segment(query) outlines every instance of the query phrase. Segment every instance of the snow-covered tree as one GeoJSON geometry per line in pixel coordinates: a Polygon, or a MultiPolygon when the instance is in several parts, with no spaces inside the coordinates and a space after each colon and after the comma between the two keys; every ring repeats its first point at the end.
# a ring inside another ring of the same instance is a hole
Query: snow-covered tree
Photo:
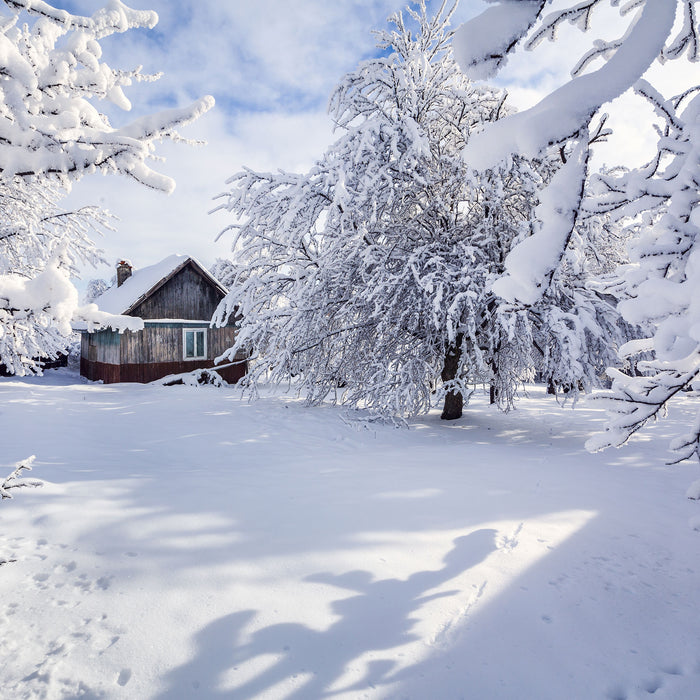
{"type": "Polygon", "coordinates": [[[84,296],[84,303],[94,303],[97,298],[99,297],[112,286],[109,282],[102,278],[94,278],[89,280],[86,289],[84,296]]]}
{"type": "Polygon", "coordinates": [[[62,211],[59,203],[64,194],[60,185],[50,180],[41,183],[38,178],[12,178],[8,180],[0,179],[0,363],[6,371],[15,374],[40,371],[41,359],[54,357],[65,349],[70,332],[72,312],[67,305],[68,298],[74,298],[68,276],[76,274],[78,264],[97,264],[102,259],[91,237],[109,226],[109,217],[97,207],[85,207],[75,211],[62,211]]]}
{"type": "MultiPolygon", "coordinates": [[[[103,323],[107,317],[89,306],[78,309],[77,293],[68,279],[78,263],[102,260],[90,236],[103,227],[107,217],[93,206],[69,213],[61,209],[60,202],[74,180],[95,172],[123,174],[153,189],[170,192],[174,181],[149,167],[157,141],[180,138],[176,129],[196,119],[214,104],[208,96],[185,108],[168,110],[114,127],[99,106],[107,102],[126,110],[131,107],[122,90],[135,81],[156,79],[137,70],[114,69],[101,60],[101,39],[134,28],[152,28],[158,19],[154,12],[132,10],[115,0],[89,18],[72,14],[39,0],[1,0],[0,5],[0,40],[3,58],[2,79],[0,83],[0,205],[0,363],[17,374],[39,370],[36,357],[52,357],[64,347],[72,318],[83,318],[91,323],[103,323]]],[[[121,327],[118,318],[110,322],[121,327]]]]}
{"type": "Polygon", "coordinates": [[[100,41],[114,34],[138,28],[152,28],[159,20],[155,12],[130,9],[119,0],[114,0],[90,17],[79,16],[53,7],[42,0],[3,0],[0,4],[4,63],[0,115],[3,125],[3,137],[0,143],[0,168],[3,178],[54,175],[64,183],[95,171],[124,174],[154,189],[168,191],[175,187],[172,179],[153,170],[148,163],[159,140],[178,138],[177,128],[194,120],[213,105],[212,97],[205,97],[187,107],[168,110],[136,119],[120,127],[114,127],[99,107],[102,100],[126,111],[132,106],[122,90],[134,82],[155,80],[157,76],[141,74],[140,69],[129,70],[116,69],[101,61],[100,41]]]}
{"type": "MultiPolygon", "coordinates": [[[[495,286],[500,295],[522,305],[532,305],[549,290],[583,214],[605,212],[627,222],[627,233],[637,236],[631,248],[631,265],[624,268],[623,278],[610,287],[624,299],[619,306],[627,321],[651,330],[646,340],[629,342],[620,351],[624,357],[651,351],[654,360],[636,364],[644,376],[612,370],[614,389],[606,399],[613,415],[606,434],[589,442],[591,449],[622,444],[648,421],[658,416],[677,393],[697,385],[700,363],[698,250],[699,200],[700,100],[692,84],[680,96],[667,100],[642,77],[652,64],[686,58],[697,63],[700,53],[700,27],[698,21],[698,0],[577,0],[554,4],[548,0],[501,1],[459,29],[455,38],[455,53],[462,68],[473,77],[490,77],[506,62],[509,53],[523,42],[528,49],[546,38],[554,40],[561,25],[569,22],[588,32],[593,14],[604,6],[618,7],[628,26],[617,41],[595,40],[573,69],[572,79],[530,109],[491,125],[468,145],[464,156],[483,169],[515,154],[532,157],[555,144],[567,145],[576,155],[539,197],[543,203],[533,235],[513,250],[506,263],[507,273],[495,286]],[[583,202],[591,127],[602,105],[632,88],[650,100],[663,121],[659,134],[657,154],[648,165],[630,172],[608,173],[598,178],[599,199],[583,202]],[[603,64],[591,71],[595,61],[603,64]]],[[[700,454],[700,416],[688,436],[675,442],[681,459],[700,454]]]]}
{"type": "Polygon", "coordinates": [[[242,271],[233,261],[225,258],[217,258],[210,269],[211,274],[226,288],[233,284],[237,277],[242,271]]]}
{"type": "Polygon", "coordinates": [[[436,389],[446,400],[443,418],[457,418],[474,381],[492,382],[498,402],[508,406],[524,373],[533,370],[532,316],[504,308],[489,286],[500,274],[513,241],[527,234],[535,192],[549,175],[551,163],[517,158],[476,178],[461,153],[477,129],[507,113],[504,92],[472,84],[458,69],[451,55],[449,20],[454,9],[443,6],[433,18],[422,3],[409,11],[419,30],[409,31],[401,14],[392,17],[393,30],[378,33],[385,56],[367,61],[343,78],[330,100],[330,110],[342,135],[307,174],[240,172],[229,181],[232,187],[221,207],[235,214],[234,262],[226,271],[231,292],[219,311],[222,322],[235,305],[240,306],[241,330],[230,357],[245,347],[261,360],[244,380],[252,387],[261,376],[281,381],[294,375],[311,403],[333,396],[351,406],[363,406],[384,415],[409,415],[429,409],[436,389]]]}
{"type": "Polygon", "coordinates": [[[526,306],[495,295],[493,285],[503,276],[511,248],[530,237],[537,191],[558,176],[577,152],[568,145],[530,160],[516,155],[477,174],[462,153],[482,127],[509,114],[503,92],[473,85],[458,69],[450,53],[449,11],[444,3],[436,16],[430,19],[422,2],[412,16],[419,30],[411,34],[400,15],[393,17],[394,31],[379,34],[387,56],[367,62],[345,77],[331,98],[331,111],[342,135],[308,174],[239,172],[223,206],[237,216],[234,261],[221,267],[231,288],[228,304],[241,304],[242,329],[231,355],[245,347],[265,360],[246,379],[251,385],[261,376],[282,380],[294,375],[312,403],[331,395],[353,406],[366,406],[385,415],[408,415],[426,410],[437,396],[445,396],[444,418],[458,418],[475,381],[490,383],[493,401],[509,409],[523,380],[540,372],[554,388],[573,391],[594,385],[604,360],[615,355],[600,351],[619,318],[611,297],[587,289],[590,266],[584,240],[574,245],[553,280],[551,292],[526,306]]]}

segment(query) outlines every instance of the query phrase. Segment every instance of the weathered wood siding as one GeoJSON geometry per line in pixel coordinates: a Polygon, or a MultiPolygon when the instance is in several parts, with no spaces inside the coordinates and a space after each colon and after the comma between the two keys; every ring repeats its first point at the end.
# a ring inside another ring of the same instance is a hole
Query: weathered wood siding
{"type": "Polygon", "coordinates": [[[182,359],[182,326],[178,325],[168,326],[158,324],[153,326],[147,326],[142,331],[134,332],[125,332],[121,343],[121,364],[177,362],[182,359]]]}
{"type": "Polygon", "coordinates": [[[91,362],[96,362],[119,365],[120,361],[120,333],[109,330],[104,330],[91,333],[83,333],[81,337],[81,357],[91,362]]]}
{"type": "Polygon", "coordinates": [[[146,321],[146,327],[141,331],[135,333],[131,332],[125,332],[122,337],[120,363],[125,364],[146,363],[181,362],[190,363],[195,360],[185,360],[183,356],[183,328],[197,329],[202,328],[206,330],[207,340],[207,353],[204,359],[212,361],[233,345],[235,338],[235,329],[229,326],[221,328],[209,328],[201,324],[193,323],[164,324],[158,323],[150,324],[146,321]]]}
{"type": "Polygon", "coordinates": [[[91,333],[85,332],[81,334],[81,348],[80,371],[81,375],[92,381],[101,380],[107,383],[120,382],[120,334],[110,330],[104,330],[91,333]]]}
{"type": "MultiPolygon", "coordinates": [[[[102,331],[90,334],[84,333],[81,340],[81,374],[91,380],[101,380],[106,383],[123,382],[151,382],[168,375],[188,372],[203,368],[215,368],[214,359],[232,346],[235,340],[235,329],[230,326],[219,328],[208,328],[197,322],[171,323],[147,323],[143,331],[118,333],[109,331],[102,331]],[[207,358],[183,359],[183,328],[207,328],[207,358]]],[[[245,363],[218,370],[224,379],[232,383],[243,377],[247,370],[245,363]]]]}
{"type": "Polygon", "coordinates": [[[130,315],[148,319],[189,319],[210,321],[222,297],[221,293],[189,263],[148,298],[133,310],[130,315]]]}
{"type": "Polygon", "coordinates": [[[209,357],[213,359],[221,355],[234,344],[236,335],[236,329],[230,326],[209,329],[209,357]]]}
{"type": "Polygon", "coordinates": [[[100,380],[107,384],[121,381],[121,366],[112,364],[93,362],[81,357],[80,364],[80,374],[91,381],[96,381],[100,380]]]}

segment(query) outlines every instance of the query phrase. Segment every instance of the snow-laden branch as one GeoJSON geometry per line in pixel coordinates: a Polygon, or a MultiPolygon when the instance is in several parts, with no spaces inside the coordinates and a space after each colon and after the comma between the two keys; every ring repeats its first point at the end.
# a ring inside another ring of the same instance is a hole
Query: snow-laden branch
{"type": "MultiPolygon", "coordinates": [[[[665,156],[638,170],[600,177],[606,187],[601,196],[606,203],[610,191],[615,193],[617,211],[636,235],[630,246],[632,265],[622,268],[615,283],[625,292],[626,299],[620,304],[620,310],[628,320],[649,328],[649,336],[645,341],[625,346],[620,351],[629,356],[641,351],[653,351],[654,360],[636,364],[645,376],[639,377],[613,371],[613,389],[599,399],[609,411],[610,419],[605,432],[588,441],[589,450],[621,445],[651,420],[664,414],[670,402],[688,391],[700,389],[700,95],[696,94],[682,110],[683,100],[697,91],[691,90],[676,98],[668,100],[647,84],[639,90],[648,97],[665,123],[660,132],[659,145],[665,156]]],[[[688,434],[673,441],[672,447],[678,455],[677,461],[700,455],[700,411],[688,434]]]]}
{"type": "Polygon", "coordinates": [[[116,0],[90,17],[81,17],[33,0],[2,0],[15,17],[15,22],[7,22],[0,38],[4,98],[0,105],[0,178],[54,176],[67,183],[95,171],[124,174],[152,188],[168,192],[175,186],[172,179],[158,173],[148,165],[158,140],[179,138],[177,129],[196,119],[213,106],[213,97],[204,97],[189,106],[140,118],[120,128],[114,128],[99,108],[99,101],[109,101],[125,111],[131,106],[122,89],[136,81],[151,80],[158,76],[141,75],[140,68],[127,71],[114,69],[102,62],[99,40],[135,28],[152,28],[158,20],[154,12],[133,10],[116,0]],[[20,28],[18,22],[23,13],[27,13],[28,23],[20,28]]]}
{"type": "Polygon", "coordinates": [[[6,477],[0,483],[0,500],[12,498],[10,490],[14,488],[39,487],[45,485],[42,480],[30,478],[22,478],[22,471],[31,471],[35,456],[34,455],[15,464],[15,469],[6,477]]]}
{"type": "Polygon", "coordinates": [[[490,7],[471,21],[462,25],[454,34],[454,56],[461,69],[473,80],[492,78],[505,64],[508,55],[534,24],[545,5],[546,0],[503,0],[500,4],[490,7]]]}
{"type": "Polygon", "coordinates": [[[580,139],[564,165],[560,167],[540,196],[540,202],[534,212],[535,218],[533,234],[514,247],[505,261],[505,275],[494,282],[491,290],[508,301],[528,305],[535,305],[547,290],[566,250],[575,226],[583,195],[587,169],[588,143],[580,139]]]}
{"type": "Polygon", "coordinates": [[[593,117],[603,104],[619,96],[639,79],[661,53],[673,25],[676,11],[676,3],[669,0],[646,0],[628,33],[614,53],[601,68],[591,73],[576,77],[548,95],[533,107],[495,123],[471,139],[465,150],[465,158],[476,169],[486,169],[516,153],[533,157],[550,145],[564,142],[588,126],[593,117]]]}

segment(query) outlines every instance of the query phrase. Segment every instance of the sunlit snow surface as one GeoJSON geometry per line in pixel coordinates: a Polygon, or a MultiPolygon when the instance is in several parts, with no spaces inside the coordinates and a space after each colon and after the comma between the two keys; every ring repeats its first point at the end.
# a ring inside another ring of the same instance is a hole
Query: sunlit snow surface
{"type": "Polygon", "coordinates": [[[691,396],[671,417],[622,450],[590,455],[582,449],[589,431],[600,428],[602,415],[590,408],[562,409],[538,387],[508,415],[496,412],[479,395],[461,420],[447,425],[435,414],[412,422],[409,431],[377,425],[368,430],[345,423],[338,408],[306,408],[296,399],[271,395],[251,405],[233,389],[88,384],[68,370],[31,380],[0,379],[1,467],[7,474],[22,457],[38,455],[32,476],[49,481],[42,489],[14,490],[15,498],[0,503],[0,578],[0,694],[5,698],[472,698],[696,698],[700,684],[700,534],[688,526],[700,507],[684,497],[699,468],[694,464],[666,467],[666,437],[692,415],[691,396]]]}

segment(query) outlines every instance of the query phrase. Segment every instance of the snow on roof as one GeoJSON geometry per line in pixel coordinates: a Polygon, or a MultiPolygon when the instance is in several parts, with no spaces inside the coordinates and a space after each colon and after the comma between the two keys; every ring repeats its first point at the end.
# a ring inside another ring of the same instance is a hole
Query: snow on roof
{"type": "Polygon", "coordinates": [[[147,295],[157,284],[191,259],[218,287],[224,287],[195,259],[188,255],[172,254],[156,264],[132,271],[132,275],[119,287],[115,286],[109,289],[94,301],[100,310],[115,314],[124,314],[137,302],[147,295]]]}

